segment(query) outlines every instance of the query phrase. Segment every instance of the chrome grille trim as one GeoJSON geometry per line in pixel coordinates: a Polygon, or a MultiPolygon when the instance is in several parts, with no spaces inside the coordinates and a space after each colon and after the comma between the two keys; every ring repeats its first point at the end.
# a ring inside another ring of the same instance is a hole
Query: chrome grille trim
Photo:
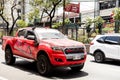
{"type": "Polygon", "coordinates": [[[68,47],[64,49],[64,53],[67,54],[80,54],[84,53],[84,47],[68,47]]]}

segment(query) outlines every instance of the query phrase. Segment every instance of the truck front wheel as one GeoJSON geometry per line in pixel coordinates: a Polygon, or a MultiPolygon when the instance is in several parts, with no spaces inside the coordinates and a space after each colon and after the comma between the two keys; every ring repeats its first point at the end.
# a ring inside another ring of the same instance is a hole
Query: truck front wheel
{"type": "Polygon", "coordinates": [[[42,54],[43,55],[39,55],[38,58],[37,63],[37,67],[39,74],[45,76],[49,76],[52,70],[52,67],[48,58],[48,57],[42,54]]]}
{"type": "Polygon", "coordinates": [[[11,48],[6,48],[5,51],[5,58],[6,64],[11,65],[15,63],[16,58],[12,56],[14,55],[13,54],[11,48]]]}

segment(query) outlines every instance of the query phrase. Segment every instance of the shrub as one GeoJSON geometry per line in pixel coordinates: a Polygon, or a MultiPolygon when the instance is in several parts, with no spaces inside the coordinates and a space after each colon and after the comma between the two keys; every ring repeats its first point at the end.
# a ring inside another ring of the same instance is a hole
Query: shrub
{"type": "Polygon", "coordinates": [[[18,20],[16,23],[19,28],[23,28],[28,26],[28,22],[27,24],[26,22],[22,20],[18,20]]]}

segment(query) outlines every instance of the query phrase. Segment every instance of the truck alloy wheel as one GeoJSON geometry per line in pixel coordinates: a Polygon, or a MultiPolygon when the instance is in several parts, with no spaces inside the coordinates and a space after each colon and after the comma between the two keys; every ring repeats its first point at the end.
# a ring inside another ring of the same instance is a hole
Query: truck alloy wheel
{"type": "Polygon", "coordinates": [[[99,63],[103,62],[105,58],[104,54],[101,52],[96,52],[94,56],[95,61],[99,63]]]}
{"type": "Polygon", "coordinates": [[[48,59],[45,55],[39,55],[38,57],[37,64],[37,68],[40,75],[49,76],[50,72],[52,71],[52,67],[48,59]]]}
{"type": "Polygon", "coordinates": [[[5,58],[6,64],[11,65],[15,63],[15,57],[13,57],[12,50],[9,48],[8,47],[5,51],[5,58]]]}

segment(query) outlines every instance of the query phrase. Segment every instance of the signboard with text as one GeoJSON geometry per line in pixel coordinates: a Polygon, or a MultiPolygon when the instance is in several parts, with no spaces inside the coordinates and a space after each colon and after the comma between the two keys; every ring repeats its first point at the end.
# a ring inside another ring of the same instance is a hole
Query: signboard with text
{"type": "Polygon", "coordinates": [[[69,3],[69,4],[65,6],[65,11],[70,12],[79,13],[80,11],[80,3],[76,4],[72,3],[69,3]]]}

